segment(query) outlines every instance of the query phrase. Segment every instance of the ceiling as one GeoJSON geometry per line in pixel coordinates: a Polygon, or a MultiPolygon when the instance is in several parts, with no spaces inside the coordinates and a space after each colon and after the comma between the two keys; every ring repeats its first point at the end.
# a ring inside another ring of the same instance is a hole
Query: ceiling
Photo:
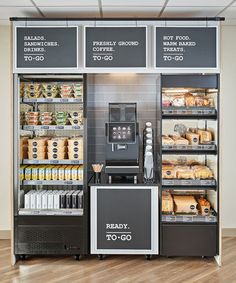
{"type": "Polygon", "coordinates": [[[208,17],[222,16],[226,18],[225,24],[236,24],[236,0],[155,0],[0,0],[0,24],[9,24],[9,17],[16,17],[79,17],[128,17],[208,17]]]}

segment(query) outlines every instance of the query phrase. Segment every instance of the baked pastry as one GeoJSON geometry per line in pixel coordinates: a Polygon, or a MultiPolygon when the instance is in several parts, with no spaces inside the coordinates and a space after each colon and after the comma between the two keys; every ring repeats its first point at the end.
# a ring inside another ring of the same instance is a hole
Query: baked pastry
{"type": "Polygon", "coordinates": [[[194,170],[188,166],[177,166],[175,167],[176,177],[178,179],[195,179],[194,170]]]}
{"type": "Polygon", "coordinates": [[[206,199],[202,197],[199,199],[198,200],[198,206],[200,213],[204,216],[206,216],[210,214],[210,206],[211,208],[210,202],[206,199]]]}
{"type": "Polygon", "coordinates": [[[194,133],[190,132],[187,132],[186,135],[186,139],[188,140],[190,145],[198,145],[199,143],[199,134],[194,133]]]}
{"type": "Polygon", "coordinates": [[[194,171],[195,177],[197,179],[209,179],[213,178],[213,173],[211,169],[209,167],[201,165],[197,165],[192,167],[194,171]]]}
{"type": "Polygon", "coordinates": [[[163,165],[162,168],[162,178],[165,179],[172,179],[176,178],[175,172],[175,168],[174,165],[163,165]]]}
{"type": "Polygon", "coordinates": [[[186,106],[191,107],[191,106],[195,106],[195,97],[191,94],[189,93],[185,95],[185,102],[186,106]]]}
{"type": "Polygon", "coordinates": [[[168,192],[163,192],[162,197],[162,212],[165,213],[172,213],[174,209],[174,206],[173,199],[170,193],[168,192]]]}
{"type": "Polygon", "coordinates": [[[165,145],[163,146],[168,145],[174,145],[175,143],[173,139],[168,136],[164,136],[163,134],[162,139],[162,145],[165,145]]]}
{"type": "Polygon", "coordinates": [[[198,213],[197,206],[198,203],[196,201],[194,197],[194,196],[175,195],[173,196],[174,204],[174,209],[176,213],[196,214],[198,213]]]}
{"type": "Polygon", "coordinates": [[[197,106],[206,106],[204,107],[208,106],[211,106],[211,104],[208,98],[207,97],[203,97],[199,96],[195,98],[196,107],[197,106]]]}

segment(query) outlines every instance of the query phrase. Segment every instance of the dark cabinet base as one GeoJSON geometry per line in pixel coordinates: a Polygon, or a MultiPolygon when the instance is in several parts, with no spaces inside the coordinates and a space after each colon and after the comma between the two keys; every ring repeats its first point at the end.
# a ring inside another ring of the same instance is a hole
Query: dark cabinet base
{"type": "Polygon", "coordinates": [[[83,218],[74,216],[70,217],[50,216],[15,216],[15,241],[14,252],[15,254],[34,255],[44,254],[45,255],[68,255],[87,254],[88,250],[85,230],[83,228],[83,218]]]}
{"type": "Polygon", "coordinates": [[[218,232],[217,225],[213,224],[212,225],[196,224],[162,224],[161,240],[161,255],[168,256],[215,256],[217,253],[217,246],[218,232]]]}

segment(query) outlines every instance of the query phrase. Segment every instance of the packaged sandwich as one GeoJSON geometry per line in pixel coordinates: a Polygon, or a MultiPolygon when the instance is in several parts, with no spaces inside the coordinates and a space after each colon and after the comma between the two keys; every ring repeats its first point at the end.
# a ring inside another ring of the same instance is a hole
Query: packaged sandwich
{"type": "Polygon", "coordinates": [[[195,177],[197,179],[212,179],[214,175],[213,174],[212,170],[209,167],[201,165],[196,165],[192,167],[194,171],[195,177]]]}
{"type": "Polygon", "coordinates": [[[174,204],[174,209],[176,213],[197,214],[198,212],[197,208],[197,204],[198,204],[195,199],[194,196],[182,195],[175,195],[173,196],[174,204]]]}
{"type": "Polygon", "coordinates": [[[201,144],[205,144],[208,143],[212,141],[212,133],[210,131],[198,129],[197,132],[197,134],[199,134],[200,142],[201,144]]]}
{"type": "Polygon", "coordinates": [[[188,166],[177,166],[175,167],[176,173],[176,178],[179,179],[195,179],[194,170],[188,166]]]}
{"type": "Polygon", "coordinates": [[[83,84],[81,83],[76,83],[74,84],[73,84],[72,88],[72,92],[75,98],[79,98],[83,96],[83,84]]]}
{"type": "Polygon", "coordinates": [[[165,179],[172,179],[176,178],[175,169],[176,168],[172,165],[162,165],[162,178],[165,179]]]}
{"type": "Polygon", "coordinates": [[[58,87],[57,83],[43,83],[42,86],[42,95],[46,98],[55,98],[58,94],[58,87]]]}
{"type": "Polygon", "coordinates": [[[68,147],[75,147],[73,146],[78,147],[82,147],[83,149],[83,137],[72,137],[74,138],[69,138],[68,141],[68,147]]]}
{"type": "Polygon", "coordinates": [[[186,139],[180,136],[174,135],[169,136],[174,140],[174,144],[177,145],[189,145],[189,141],[186,139]]]}
{"type": "Polygon", "coordinates": [[[165,213],[172,213],[174,209],[174,206],[173,199],[170,193],[168,192],[163,192],[162,195],[162,212],[165,213]]]}
{"type": "Polygon", "coordinates": [[[187,132],[186,135],[186,139],[188,140],[190,145],[198,145],[199,143],[199,134],[194,133],[190,132],[187,132]]]}
{"type": "Polygon", "coordinates": [[[71,125],[76,126],[81,126],[83,123],[83,119],[73,118],[68,118],[69,121],[71,125]]]}
{"type": "Polygon", "coordinates": [[[162,145],[165,146],[170,145],[174,145],[175,143],[173,139],[168,136],[163,135],[162,138],[162,145]]]}

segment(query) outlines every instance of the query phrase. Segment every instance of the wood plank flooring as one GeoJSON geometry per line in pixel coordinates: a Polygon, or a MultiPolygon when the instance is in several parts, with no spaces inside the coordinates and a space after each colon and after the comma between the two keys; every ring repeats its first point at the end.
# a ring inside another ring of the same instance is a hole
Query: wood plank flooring
{"type": "Polygon", "coordinates": [[[150,261],[145,260],[143,256],[110,256],[103,260],[99,260],[94,256],[85,257],[81,261],[77,261],[70,257],[34,257],[18,262],[15,266],[11,266],[10,259],[10,240],[0,240],[0,283],[6,283],[10,282],[19,283],[73,283],[77,282],[86,283],[127,283],[155,282],[168,283],[192,283],[197,282],[206,283],[232,283],[236,282],[236,238],[223,238],[223,267],[218,267],[214,259],[210,259],[175,257],[176,258],[155,257],[150,261]]]}

